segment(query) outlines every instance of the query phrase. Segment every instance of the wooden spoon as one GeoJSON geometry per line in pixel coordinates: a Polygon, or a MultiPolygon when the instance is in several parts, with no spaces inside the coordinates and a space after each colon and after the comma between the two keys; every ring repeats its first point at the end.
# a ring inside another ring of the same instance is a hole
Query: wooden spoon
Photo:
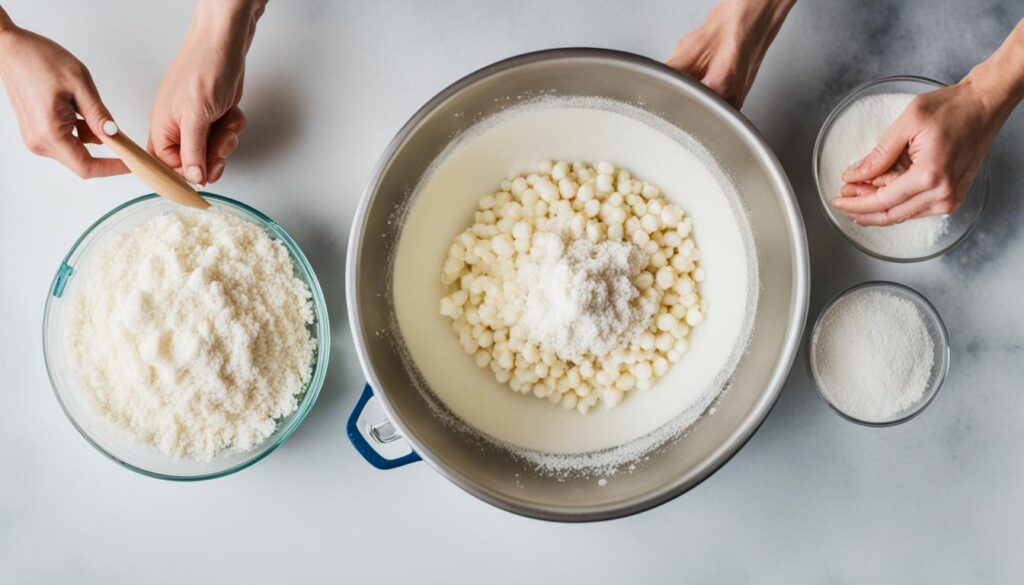
{"type": "Polygon", "coordinates": [[[119,130],[115,122],[108,120],[103,125],[100,140],[115,152],[128,168],[159,195],[179,204],[199,209],[207,209],[210,205],[188,182],[169,167],[154,157],[119,130]]]}

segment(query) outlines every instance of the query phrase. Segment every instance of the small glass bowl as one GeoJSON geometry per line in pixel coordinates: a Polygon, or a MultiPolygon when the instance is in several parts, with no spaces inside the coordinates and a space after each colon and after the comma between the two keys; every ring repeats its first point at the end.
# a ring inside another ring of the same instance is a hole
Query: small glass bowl
{"type": "Polygon", "coordinates": [[[843,112],[859,99],[872,95],[892,93],[919,94],[946,87],[944,83],[923,77],[903,75],[884,77],[872,80],[857,87],[844,96],[826,119],[819,132],[814,146],[812,162],[814,180],[823,212],[831,225],[852,245],[866,254],[885,261],[907,263],[931,259],[950,251],[966,239],[980,220],[989,197],[990,173],[987,159],[971,186],[966,199],[955,212],[948,217],[946,230],[938,238],[931,248],[916,256],[894,256],[866,247],[847,232],[853,225],[843,211],[832,208],[831,201],[839,193],[826,193],[822,186],[820,174],[820,160],[826,139],[834,123],[843,112]]]}
{"type": "Polygon", "coordinates": [[[847,420],[866,426],[877,427],[893,426],[906,422],[923,412],[934,400],[947,377],[950,361],[950,345],[947,331],[941,317],[933,305],[918,292],[902,284],[885,281],[872,281],[857,285],[845,291],[829,301],[818,316],[807,344],[808,362],[812,380],[820,396],[834,411],[847,420]],[[833,309],[841,303],[855,295],[866,293],[872,291],[882,291],[911,301],[920,312],[933,343],[934,353],[932,371],[929,378],[926,390],[918,401],[886,420],[864,420],[851,415],[842,410],[832,401],[824,387],[819,374],[814,349],[823,322],[833,309]]]}
{"type": "Polygon", "coordinates": [[[182,208],[154,194],[142,196],[121,205],[100,218],[81,235],[65,257],[48,291],[43,320],[43,347],[47,370],[58,401],[71,422],[84,438],[104,455],[127,468],[145,475],[162,479],[188,481],[223,477],[252,465],[281,445],[298,427],[315,403],[325,378],[330,348],[330,328],[324,296],[312,268],[294,240],[275,222],[255,209],[228,198],[207,193],[201,193],[215,209],[263,227],[274,238],[282,242],[294,261],[295,273],[309,286],[314,306],[314,321],[309,328],[317,343],[311,380],[301,396],[296,411],[278,421],[276,430],[260,446],[245,452],[223,451],[209,461],[168,457],[152,447],[140,444],[105,420],[80,392],[70,367],[65,344],[66,326],[70,311],[69,302],[76,288],[76,274],[86,270],[95,252],[121,233],[157,215],[182,208]]]}

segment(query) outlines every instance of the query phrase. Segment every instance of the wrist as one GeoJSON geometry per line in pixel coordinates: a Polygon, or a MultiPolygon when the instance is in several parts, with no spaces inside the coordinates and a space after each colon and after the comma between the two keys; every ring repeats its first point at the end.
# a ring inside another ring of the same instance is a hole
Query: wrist
{"type": "Polygon", "coordinates": [[[200,25],[208,25],[221,28],[226,27],[241,27],[246,28],[250,25],[254,26],[256,21],[262,14],[268,0],[199,0],[194,13],[193,26],[200,25]]]}
{"type": "Polygon", "coordinates": [[[1024,62],[1017,64],[1007,63],[995,56],[975,66],[957,85],[963,88],[976,98],[976,99],[989,114],[1001,118],[1006,118],[1024,97],[1024,78],[1015,72],[1024,70],[1024,62]]]}
{"type": "Polygon", "coordinates": [[[972,91],[984,105],[988,109],[1005,117],[1024,99],[1024,20],[1021,20],[1004,42],[991,56],[974,67],[958,84],[972,91]]]}
{"type": "Polygon", "coordinates": [[[797,0],[733,0],[739,7],[738,13],[748,17],[755,21],[771,26],[780,26],[788,14],[790,10],[795,4],[797,0]]]}
{"type": "Polygon", "coordinates": [[[732,8],[731,12],[736,28],[744,39],[757,45],[767,47],[781,28],[790,10],[795,4],[796,0],[732,0],[732,8]]]}
{"type": "Polygon", "coordinates": [[[189,30],[189,36],[203,44],[221,45],[230,53],[241,52],[236,56],[244,58],[255,32],[256,24],[267,4],[267,0],[199,0],[189,30]]]}

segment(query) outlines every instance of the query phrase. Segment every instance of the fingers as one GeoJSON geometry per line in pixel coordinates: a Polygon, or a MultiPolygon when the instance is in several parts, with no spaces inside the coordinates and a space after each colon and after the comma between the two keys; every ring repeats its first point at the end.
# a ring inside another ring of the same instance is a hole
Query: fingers
{"type": "Polygon", "coordinates": [[[102,132],[104,122],[114,119],[101,100],[90,75],[85,71],[82,77],[75,85],[73,92],[73,98],[76,110],[84,119],[86,127],[90,130],[91,138],[97,138],[102,132]]]}
{"type": "Polygon", "coordinates": [[[122,174],[129,172],[123,162],[116,158],[105,158],[93,157],[85,146],[84,141],[99,142],[85,120],[76,119],[71,102],[66,100],[51,113],[52,119],[37,123],[33,132],[23,138],[32,153],[56,160],[82,178],[104,177],[122,174]],[[77,137],[73,131],[78,133],[77,137]]]}
{"type": "Polygon", "coordinates": [[[668,66],[695,79],[735,107],[740,108],[750,87],[732,60],[716,58],[714,52],[709,50],[709,45],[703,35],[696,31],[682,38],[677,45],[674,54],[665,62],[668,66]]]}
{"type": "Polygon", "coordinates": [[[83,68],[81,75],[73,85],[72,94],[75,109],[83,119],[73,121],[77,137],[69,132],[59,132],[52,146],[52,156],[73,171],[80,177],[85,178],[106,177],[128,173],[128,169],[120,159],[112,158],[92,157],[83,143],[101,143],[99,136],[105,123],[114,119],[102,101],[90,74],[83,68]]]}
{"type": "Polygon", "coordinates": [[[861,225],[883,226],[928,216],[954,213],[962,197],[956,196],[969,188],[971,177],[967,176],[955,183],[943,172],[919,166],[905,173],[888,185],[877,187],[869,183],[845,184],[841,190],[841,196],[832,201],[834,206],[847,212],[851,220],[861,225]]]}
{"type": "Polygon", "coordinates": [[[202,185],[208,181],[207,171],[207,143],[210,130],[210,123],[201,117],[190,115],[182,119],[180,129],[180,164],[184,177],[193,183],[202,185]]]}
{"type": "Polygon", "coordinates": [[[889,170],[901,157],[909,141],[909,133],[907,125],[901,116],[888,128],[878,144],[870,153],[849,168],[843,175],[843,180],[849,183],[870,181],[889,170]]]}
{"type": "Polygon", "coordinates": [[[707,87],[732,105],[737,109],[741,108],[745,99],[746,92],[744,87],[736,79],[734,74],[711,71],[700,81],[707,87]]]}
{"type": "Polygon", "coordinates": [[[882,187],[894,182],[907,171],[907,167],[902,166],[900,162],[898,162],[887,171],[870,180],[870,184],[878,188],[882,187]]]}
{"type": "Polygon", "coordinates": [[[947,215],[956,211],[958,204],[949,200],[943,200],[933,204],[927,208],[913,216],[911,219],[916,219],[938,215],[947,215]]]}
{"type": "Polygon", "coordinates": [[[207,154],[208,182],[215,182],[222,176],[225,166],[226,160],[238,146],[240,136],[246,126],[246,119],[244,113],[236,106],[228,111],[222,118],[212,125],[207,154]]]}
{"type": "Polygon", "coordinates": [[[693,76],[699,77],[698,64],[697,66],[699,52],[695,47],[699,44],[693,38],[694,33],[690,33],[679,40],[672,55],[667,59],[666,64],[670,67],[682,73],[693,76]]]}
{"type": "Polygon", "coordinates": [[[840,191],[840,195],[842,198],[851,197],[860,197],[868,195],[872,195],[876,192],[878,187],[870,183],[845,183],[840,191]]]}
{"type": "Polygon", "coordinates": [[[890,184],[894,182],[907,171],[907,167],[898,161],[890,170],[874,178],[867,182],[845,183],[840,190],[841,197],[856,197],[873,194],[880,188],[890,184]]]}
{"type": "Polygon", "coordinates": [[[935,205],[936,193],[928,191],[917,195],[889,209],[879,212],[863,214],[851,214],[850,219],[855,223],[866,226],[885,226],[902,222],[916,217],[930,209],[935,205]]]}
{"type": "Polygon", "coordinates": [[[939,205],[933,204],[920,212],[911,217],[912,220],[917,219],[938,215],[942,215],[945,214],[941,211],[939,205]]]}
{"type": "Polygon", "coordinates": [[[668,66],[684,74],[690,74],[690,63],[682,54],[676,53],[669,58],[666,62],[668,66]]]}
{"type": "Polygon", "coordinates": [[[738,80],[736,72],[718,69],[698,62],[700,58],[681,53],[677,53],[665,63],[676,70],[697,80],[713,92],[737,108],[741,107],[745,98],[747,88],[738,80]]]}
{"type": "Polygon", "coordinates": [[[101,158],[91,156],[84,144],[68,132],[61,136],[56,136],[51,143],[46,155],[58,161],[84,179],[125,174],[130,171],[121,160],[116,158],[101,158]]]}
{"type": "Polygon", "coordinates": [[[84,119],[75,120],[75,128],[78,139],[83,143],[96,144],[100,144],[101,140],[93,133],[84,119]]]}
{"type": "Polygon", "coordinates": [[[184,117],[180,124],[174,123],[168,124],[159,120],[159,115],[151,117],[151,131],[146,148],[155,156],[172,168],[176,169],[191,182],[202,185],[218,180],[222,176],[226,160],[238,146],[240,135],[246,127],[246,117],[236,105],[213,124],[203,122],[201,117],[184,117]]]}
{"type": "Polygon", "coordinates": [[[147,150],[172,169],[181,169],[180,144],[179,131],[176,124],[169,126],[162,123],[155,123],[151,120],[150,134],[147,141],[147,150]]]}
{"type": "Polygon", "coordinates": [[[918,194],[933,187],[928,173],[909,171],[891,183],[876,189],[872,194],[865,190],[862,195],[851,197],[838,197],[832,201],[833,206],[848,213],[859,214],[877,213],[890,209],[918,194]]]}

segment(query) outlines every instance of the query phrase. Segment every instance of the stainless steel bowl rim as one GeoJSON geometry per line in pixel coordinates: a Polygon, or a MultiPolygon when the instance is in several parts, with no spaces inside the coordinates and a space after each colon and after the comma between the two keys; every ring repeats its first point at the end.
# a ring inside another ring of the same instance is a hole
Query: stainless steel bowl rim
{"type": "Polygon", "coordinates": [[[737,453],[760,427],[777,400],[797,354],[807,317],[809,292],[809,264],[805,229],[792,187],[780,163],[758,130],[740,113],[703,85],[657,61],[633,53],[599,48],[560,48],[522,54],[486,66],[458,80],[433,97],[407,121],[388,145],[374,169],[354,216],[349,242],[346,273],[347,307],[355,349],[365,376],[388,417],[423,460],[443,476],[470,494],[501,509],[520,515],[543,520],[583,522],[619,518],[645,511],[671,500],[699,484],[716,471],[737,453]],[[775,187],[785,194],[783,211],[798,245],[793,246],[794,274],[792,305],[796,308],[785,335],[785,344],[771,378],[766,384],[757,407],[707,461],[701,470],[691,480],[624,503],[568,516],[539,509],[482,487],[440,462],[433,452],[398,416],[370,361],[356,289],[359,281],[358,263],[364,244],[366,224],[371,203],[390,161],[405,141],[427,117],[443,103],[464,89],[491,76],[525,65],[559,59],[587,59],[611,61],[646,70],[650,73],[689,86],[710,109],[717,111],[756,145],[755,154],[766,164],[775,187]]]}

